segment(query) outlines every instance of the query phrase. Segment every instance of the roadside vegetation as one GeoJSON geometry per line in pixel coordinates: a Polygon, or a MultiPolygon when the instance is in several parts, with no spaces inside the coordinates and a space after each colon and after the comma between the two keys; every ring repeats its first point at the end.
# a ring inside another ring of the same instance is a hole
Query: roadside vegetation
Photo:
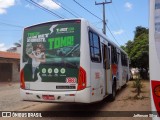
{"type": "Polygon", "coordinates": [[[140,76],[140,79],[149,79],[148,70],[149,72],[149,29],[141,26],[137,26],[135,32],[134,30],[135,35],[134,33],[134,39],[132,40],[130,40],[123,46],[120,47],[125,50],[127,53],[129,57],[130,61],[130,68],[138,68],[140,76]]]}
{"type": "Polygon", "coordinates": [[[135,89],[131,92],[135,94],[134,96],[130,97],[130,99],[144,99],[145,97],[146,96],[142,96],[141,93],[143,90],[144,86],[142,80],[149,80],[149,29],[141,26],[137,26],[134,32],[134,38],[133,40],[129,40],[124,46],[121,46],[122,49],[127,52],[128,55],[130,60],[130,69],[133,68],[134,68],[138,69],[138,73],[131,75],[133,80],[132,87],[135,89]]]}

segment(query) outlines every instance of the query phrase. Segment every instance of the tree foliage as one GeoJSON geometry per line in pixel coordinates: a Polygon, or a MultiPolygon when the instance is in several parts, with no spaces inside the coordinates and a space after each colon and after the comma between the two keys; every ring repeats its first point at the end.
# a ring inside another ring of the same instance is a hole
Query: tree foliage
{"type": "MultiPolygon", "coordinates": [[[[148,35],[149,31],[148,29],[144,27],[138,26],[135,31],[134,40],[130,40],[124,45],[126,46],[121,46],[121,48],[125,50],[128,54],[131,62],[131,67],[136,67],[140,69],[140,70],[144,70],[145,68],[146,72],[145,74],[146,74],[147,74],[149,66],[149,42],[148,38],[149,39],[148,35]]],[[[142,78],[143,77],[147,75],[142,76],[144,75],[141,74],[142,78]]]]}
{"type": "Polygon", "coordinates": [[[23,40],[19,40],[19,41],[14,43],[14,46],[10,48],[6,51],[11,52],[18,50],[17,49],[17,47],[21,47],[22,41],[23,40]]]}

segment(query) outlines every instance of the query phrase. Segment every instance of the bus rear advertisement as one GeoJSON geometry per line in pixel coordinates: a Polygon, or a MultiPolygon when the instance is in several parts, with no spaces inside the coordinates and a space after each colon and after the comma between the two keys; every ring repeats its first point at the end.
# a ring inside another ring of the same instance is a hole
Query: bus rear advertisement
{"type": "Polygon", "coordinates": [[[86,20],[82,19],[73,19],[71,20],[64,20],[58,21],[48,22],[27,27],[24,29],[23,38],[22,52],[21,59],[21,71],[20,75],[21,91],[21,95],[23,100],[37,101],[58,102],[76,102],[89,103],[99,101],[111,94],[114,99],[116,90],[125,85],[129,77],[128,58],[125,52],[113,43],[108,41],[103,35],[90,26],[86,20]]]}

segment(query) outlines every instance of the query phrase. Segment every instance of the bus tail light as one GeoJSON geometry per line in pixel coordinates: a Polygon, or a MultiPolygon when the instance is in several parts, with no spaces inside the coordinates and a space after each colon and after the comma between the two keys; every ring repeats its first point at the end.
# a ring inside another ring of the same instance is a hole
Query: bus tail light
{"type": "Polygon", "coordinates": [[[84,90],[82,89],[86,88],[86,71],[81,67],[80,66],[79,72],[78,81],[78,85],[77,90],[84,90]]]}
{"type": "Polygon", "coordinates": [[[25,89],[25,85],[24,74],[24,70],[22,69],[20,73],[20,87],[23,89],[25,89]]]}

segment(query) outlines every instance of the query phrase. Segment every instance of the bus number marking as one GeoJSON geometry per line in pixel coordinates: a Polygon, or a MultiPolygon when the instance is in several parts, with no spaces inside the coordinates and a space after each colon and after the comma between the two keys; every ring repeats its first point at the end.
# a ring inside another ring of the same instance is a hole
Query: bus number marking
{"type": "Polygon", "coordinates": [[[95,74],[95,79],[100,79],[100,74],[101,73],[97,72],[95,74]]]}
{"type": "Polygon", "coordinates": [[[76,80],[78,80],[74,77],[67,77],[66,79],[66,83],[76,83],[76,80]]]}

